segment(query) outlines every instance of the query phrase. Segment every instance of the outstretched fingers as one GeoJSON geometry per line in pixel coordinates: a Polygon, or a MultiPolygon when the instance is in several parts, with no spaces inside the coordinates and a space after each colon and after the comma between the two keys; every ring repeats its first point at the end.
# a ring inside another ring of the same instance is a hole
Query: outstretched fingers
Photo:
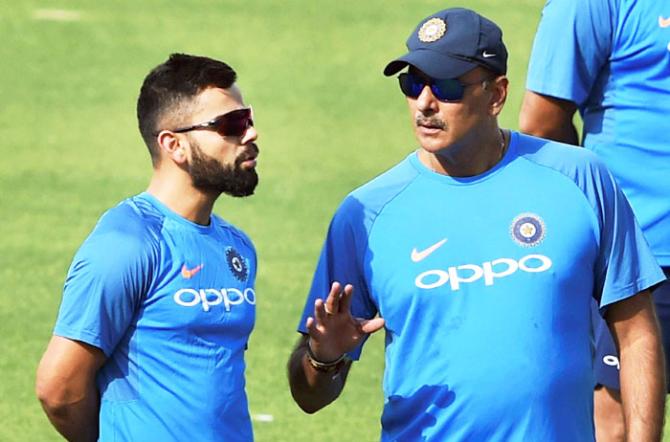
{"type": "Polygon", "coordinates": [[[340,311],[349,313],[351,308],[351,302],[354,289],[352,284],[347,284],[342,291],[340,298],[340,311]]]}
{"type": "Polygon", "coordinates": [[[316,321],[314,317],[310,316],[306,319],[305,325],[307,332],[310,336],[314,336],[317,332],[316,327],[316,321]]]}
{"type": "Polygon", "coordinates": [[[337,282],[333,282],[329,293],[327,297],[324,305],[326,314],[331,315],[336,314],[340,312],[340,299],[342,295],[341,292],[341,285],[337,282]]]}
{"type": "Polygon", "coordinates": [[[317,299],[314,304],[314,317],[316,321],[315,327],[323,324],[327,316],[327,312],[324,301],[321,299],[317,299]]]}
{"type": "Polygon", "coordinates": [[[324,332],[329,323],[331,323],[333,319],[336,319],[341,311],[340,301],[341,293],[341,286],[338,282],[334,282],[328,295],[325,300],[319,298],[314,301],[314,310],[313,323],[311,328],[307,327],[312,335],[317,332],[324,332]]]}
{"type": "Polygon", "coordinates": [[[377,317],[369,320],[359,319],[360,329],[363,333],[370,334],[374,333],[383,328],[385,324],[384,318],[377,317]]]}

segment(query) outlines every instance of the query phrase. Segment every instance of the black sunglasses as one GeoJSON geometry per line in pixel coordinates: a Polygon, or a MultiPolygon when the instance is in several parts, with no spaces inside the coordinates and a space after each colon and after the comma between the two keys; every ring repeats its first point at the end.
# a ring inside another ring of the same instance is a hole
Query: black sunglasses
{"type": "Polygon", "coordinates": [[[216,132],[222,136],[234,136],[238,137],[243,135],[248,129],[254,125],[252,107],[239,109],[220,115],[209,121],[191,126],[174,130],[171,131],[177,133],[182,133],[195,130],[211,130],[216,132]]]}
{"type": "Polygon", "coordinates": [[[421,93],[425,86],[429,86],[434,96],[439,100],[445,102],[450,102],[462,100],[466,87],[473,85],[480,84],[491,79],[484,79],[471,83],[465,83],[455,79],[428,79],[409,73],[403,73],[398,76],[401,91],[408,97],[413,98],[417,98],[421,93]]]}

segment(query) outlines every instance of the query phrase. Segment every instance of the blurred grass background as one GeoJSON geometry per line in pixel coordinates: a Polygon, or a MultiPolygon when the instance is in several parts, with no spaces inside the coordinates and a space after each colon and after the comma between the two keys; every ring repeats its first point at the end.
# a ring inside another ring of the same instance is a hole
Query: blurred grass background
{"type": "MultiPolygon", "coordinates": [[[[33,394],[34,371],[51,333],[65,275],[74,252],[105,209],[146,187],[151,171],[149,158],[136,128],[135,100],[145,74],[175,51],[220,58],[235,67],[246,102],[253,104],[259,133],[261,183],[254,197],[242,200],[221,197],[215,211],[246,231],[254,240],[261,258],[257,282],[258,318],[247,356],[247,386],[252,416],[271,415],[253,422],[257,441],[378,440],[382,402],[383,336],[371,338],[340,400],[313,416],[304,415],[290,399],[284,365],[297,337],[295,329],[330,217],[344,194],[396,163],[415,148],[405,103],[394,79],[385,78],[380,71],[389,60],[404,53],[404,41],[421,18],[440,9],[461,4],[449,2],[381,0],[324,2],[279,0],[209,1],[118,0],[113,2],[0,0],[0,271],[0,376],[0,441],[59,441],[33,394]]],[[[503,29],[509,58],[510,96],[500,125],[516,129],[528,56],[543,0],[472,0],[466,5],[497,22],[503,29]]]]}

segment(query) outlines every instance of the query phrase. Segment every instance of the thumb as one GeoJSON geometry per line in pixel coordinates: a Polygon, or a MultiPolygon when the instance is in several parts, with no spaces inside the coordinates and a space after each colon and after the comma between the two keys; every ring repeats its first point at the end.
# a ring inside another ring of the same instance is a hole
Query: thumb
{"type": "Polygon", "coordinates": [[[370,334],[374,333],[384,327],[385,323],[384,319],[379,317],[369,320],[359,319],[359,323],[361,327],[361,331],[365,333],[370,334]]]}

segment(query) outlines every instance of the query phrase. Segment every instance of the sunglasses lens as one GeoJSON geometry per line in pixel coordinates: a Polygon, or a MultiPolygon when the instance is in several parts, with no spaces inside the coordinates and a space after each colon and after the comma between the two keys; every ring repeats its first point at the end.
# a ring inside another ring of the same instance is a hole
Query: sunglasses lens
{"type": "Polygon", "coordinates": [[[398,77],[400,87],[402,92],[408,97],[413,98],[417,98],[421,93],[425,85],[423,81],[419,78],[411,74],[405,73],[401,73],[398,77]]]}
{"type": "MultiPolygon", "coordinates": [[[[464,94],[464,87],[457,79],[446,79],[442,80],[432,80],[430,87],[433,94],[439,101],[458,101],[462,99],[464,94]]],[[[407,97],[416,98],[420,95],[423,89],[428,83],[419,77],[408,73],[401,73],[398,77],[401,90],[407,97]]]]}
{"type": "Polygon", "coordinates": [[[464,94],[464,87],[458,80],[452,79],[446,79],[442,80],[435,80],[431,86],[431,89],[436,98],[442,101],[457,101],[462,99],[464,94]]]}
{"type": "Polygon", "coordinates": [[[251,109],[247,108],[233,111],[220,116],[214,123],[216,131],[222,136],[240,136],[244,134],[249,127],[253,126],[253,121],[251,115],[251,109]]]}

